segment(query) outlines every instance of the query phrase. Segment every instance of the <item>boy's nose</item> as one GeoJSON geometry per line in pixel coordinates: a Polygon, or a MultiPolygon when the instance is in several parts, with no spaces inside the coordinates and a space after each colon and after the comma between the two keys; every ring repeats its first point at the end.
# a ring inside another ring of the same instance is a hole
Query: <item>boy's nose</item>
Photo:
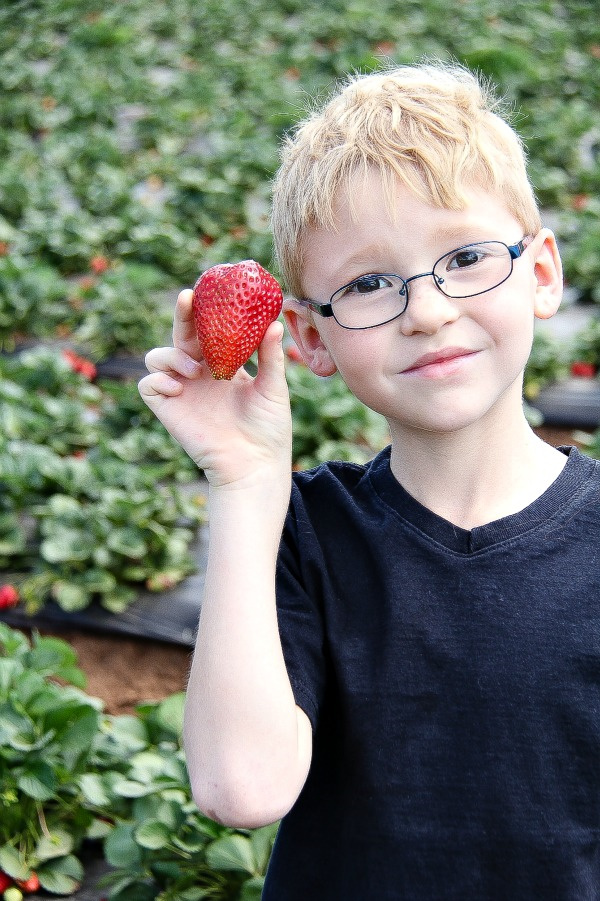
{"type": "Polygon", "coordinates": [[[460,314],[456,300],[447,296],[436,287],[433,275],[423,277],[419,276],[405,287],[408,292],[408,302],[405,312],[399,319],[401,334],[408,335],[421,332],[428,334],[434,334],[444,325],[456,320],[460,314]]]}

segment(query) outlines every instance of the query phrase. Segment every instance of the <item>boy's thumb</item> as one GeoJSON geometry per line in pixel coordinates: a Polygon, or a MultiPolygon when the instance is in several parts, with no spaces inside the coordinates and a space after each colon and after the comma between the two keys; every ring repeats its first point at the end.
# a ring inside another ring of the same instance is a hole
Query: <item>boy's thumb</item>
{"type": "Polygon", "coordinates": [[[268,328],[258,350],[258,368],[257,379],[262,390],[288,391],[285,376],[285,371],[283,345],[283,337],[284,331],[283,324],[276,319],[268,328]]]}

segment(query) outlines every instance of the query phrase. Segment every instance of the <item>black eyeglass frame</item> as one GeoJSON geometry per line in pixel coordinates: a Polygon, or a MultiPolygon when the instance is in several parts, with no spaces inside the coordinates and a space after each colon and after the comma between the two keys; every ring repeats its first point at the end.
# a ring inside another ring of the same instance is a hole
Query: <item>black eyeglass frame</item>
{"type": "Polygon", "coordinates": [[[419,274],[405,279],[395,273],[383,273],[379,272],[367,273],[359,278],[379,276],[400,279],[401,285],[399,292],[400,297],[405,296],[405,302],[402,310],[383,322],[368,326],[348,326],[341,323],[336,317],[333,306],[333,301],[337,294],[354,284],[358,279],[354,279],[337,289],[326,303],[320,303],[307,298],[298,298],[297,302],[326,318],[333,317],[340,327],[350,330],[361,330],[379,327],[393,321],[405,312],[409,301],[409,283],[420,278],[431,276],[437,289],[446,296],[453,297],[445,292],[441,286],[443,279],[439,281],[435,274],[435,267],[446,257],[472,246],[476,246],[488,244],[502,244],[508,251],[511,263],[510,271],[501,281],[489,288],[467,295],[461,295],[454,299],[461,299],[479,296],[495,289],[508,280],[512,274],[514,261],[521,256],[534,239],[534,235],[528,234],[515,244],[509,245],[497,240],[470,242],[446,253],[436,260],[431,271],[419,274]]]}

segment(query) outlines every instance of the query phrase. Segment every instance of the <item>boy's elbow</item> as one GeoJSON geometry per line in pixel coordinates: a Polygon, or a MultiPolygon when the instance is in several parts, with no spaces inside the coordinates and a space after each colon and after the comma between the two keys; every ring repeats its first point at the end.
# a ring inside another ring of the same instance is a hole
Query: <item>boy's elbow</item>
{"type": "Polygon", "coordinates": [[[192,794],[194,801],[201,812],[210,819],[220,824],[231,828],[250,829],[259,828],[279,821],[292,808],[298,794],[282,793],[280,797],[274,796],[272,792],[257,792],[246,786],[231,784],[200,784],[192,782],[192,794]]]}

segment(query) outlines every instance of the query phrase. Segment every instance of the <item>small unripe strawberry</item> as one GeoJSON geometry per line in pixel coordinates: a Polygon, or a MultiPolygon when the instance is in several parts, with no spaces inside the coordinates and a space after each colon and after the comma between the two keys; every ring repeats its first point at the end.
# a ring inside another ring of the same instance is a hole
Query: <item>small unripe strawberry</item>
{"type": "Polygon", "coordinates": [[[283,297],[281,289],[275,278],[259,264],[251,259],[234,264],[222,264],[211,267],[202,274],[194,286],[192,306],[198,339],[203,356],[212,374],[215,379],[231,379],[237,371],[251,356],[260,344],[268,327],[278,316],[282,307],[283,297]]]}
{"type": "Polygon", "coordinates": [[[13,885],[7,888],[4,892],[3,897],[4,901],[23,901],[23,894],[19,888],[13,885]]]}

